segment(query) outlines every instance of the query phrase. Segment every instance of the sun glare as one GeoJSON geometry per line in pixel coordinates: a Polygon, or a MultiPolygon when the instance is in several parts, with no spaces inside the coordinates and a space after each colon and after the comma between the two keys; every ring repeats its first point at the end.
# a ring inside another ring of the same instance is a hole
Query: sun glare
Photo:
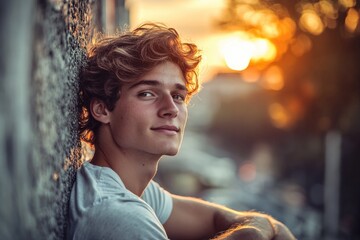
{"type": "Polygon", "coordinates": [[[252,58],[256,61],[264,60],[269,62],[272,61],[276,58],[277,52],[275,45],[273,43],[266,39],[261,39],[260,37],[259,39],[255,39],[252,43],[254,47],[252,48],[254,49],[252,58]]]}
{"type": "Polygon", "coordinates": [[[253,38],[244,34],[239,34],[226,37],[220,43],[220,50],[223,57],[227,66],[231,69],[237,71],[241,71],[247,68],[251,61],[257,62],[261,61],[270,62],[274,60],[277,55],[277,51],[276,47],[272,42],[267,39],[261,38],[253,38]]]}
{"type": "Polygon", "coordinates": [[[240,71],[246,69],[249,65],[253,52],[253,45],[247,40],[239,38],[231,38],[224,40],[221,44],[220,49],[225,61],[227,66],[231,69],[233,70],[240,71]]]}

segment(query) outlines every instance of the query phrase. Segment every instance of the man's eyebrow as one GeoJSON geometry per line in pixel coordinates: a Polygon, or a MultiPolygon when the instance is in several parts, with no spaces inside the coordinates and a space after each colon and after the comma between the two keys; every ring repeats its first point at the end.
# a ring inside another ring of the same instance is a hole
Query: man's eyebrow
{"type": "Polygon", "coordinates": [[[160,85],[160,82],[156,80],[142,80],[140,81],[139,81],[131,85],[130,85],[129,89],[131,89],[136,87],[140,85],[146,85],[155,86],[160,85]]]}
{"type": "MultiPolygon", "coordinates": [[[[139,81],[131,85],[130,85],[129,89],[135,88],[136,87],[140,85],[144,85],[155,86],[161,85],[161,83],[159,81],[155,80],[143,80],[139,81]]],[[[184,91],[187,91],[187,89],[185,85],[184,84],[176,83],[175,86],[176,89],[184,91]]]]}
{"type": "Polygon", "coordinates": [[[175,85],[176,89],[184,91],[187,91],[187,89],[185,85],[184,84],[180,84],[178,83],[176,84],[175,85]]]}

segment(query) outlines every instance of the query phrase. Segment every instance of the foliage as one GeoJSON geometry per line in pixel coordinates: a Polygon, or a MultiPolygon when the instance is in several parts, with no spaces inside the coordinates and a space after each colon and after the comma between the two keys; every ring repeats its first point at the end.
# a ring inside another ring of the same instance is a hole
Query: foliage
{"type": "Polygon", "coordinates": [[[354,131],[360,131],[359,122],[359,109],[360,71],[358,64],[360,57],[360,6],[355,1],[349,0],[332,1],[328,0],[304,1],[290,1],[280,0],[268,1],[246,0],[228,0],[228,6],[217,26],[225,31],[236,31],[241,30],[254,37],[265,38],[271,41],[277,47],[277,56],[275,60],[270,62],[259,62],[253,61],[249,69],[244,71],[244,75],[250,69],[255,69],[263,74],[266,70],[275,65],[280,68],[283,74],[284,82],[283,88],[276,92],[273,100],[281,104],[289,118],[295,118],[294,121],[282,127],[287,128],[293,127],[313,131],[325,131],[335,128],[345,132],[354,131]]]}

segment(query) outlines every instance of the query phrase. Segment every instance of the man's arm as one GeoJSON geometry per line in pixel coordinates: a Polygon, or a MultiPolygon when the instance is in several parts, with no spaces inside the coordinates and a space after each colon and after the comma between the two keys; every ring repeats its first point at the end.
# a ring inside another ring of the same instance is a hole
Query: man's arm
{"type": "Polygon", "coordinates": [[[214,237],[214,239],[236,239],[249,240],[253,239],[260,240],[295,240],[295,238],[285,225],[277,221],[270,216],[264,214],[253,212],[238,212],[225,207],[198,199],[173,195],[173,210],[168,220],[164,225],[166,231],[170,239],[208,239],[214,237]]]}

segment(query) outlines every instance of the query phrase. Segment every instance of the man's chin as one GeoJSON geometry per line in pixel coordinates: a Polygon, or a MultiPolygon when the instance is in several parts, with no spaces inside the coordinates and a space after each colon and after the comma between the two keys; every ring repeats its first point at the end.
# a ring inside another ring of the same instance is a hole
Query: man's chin
{"type": "Polygon", "coordinates": [[[164,154],[164,155],[169,156],[175,156],[178,152],[180,150],[177,149],[173,149],[175,150],[170,150],[165,153],[164,154]]]}

